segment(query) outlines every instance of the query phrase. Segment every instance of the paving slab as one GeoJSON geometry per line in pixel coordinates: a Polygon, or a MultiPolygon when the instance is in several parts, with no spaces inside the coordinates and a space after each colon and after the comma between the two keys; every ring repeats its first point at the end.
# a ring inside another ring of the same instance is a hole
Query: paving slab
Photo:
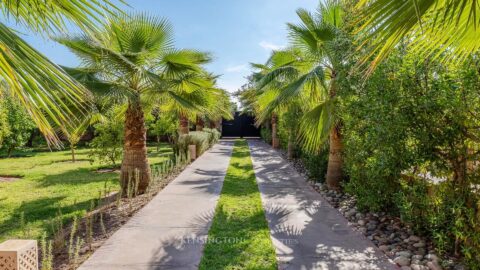
{"type": "Polygon", "coordinates": [[[169,270],[183,270],[198,269],[207,235],[212,221],[215,209],[221,190],[232,152],[234,141],[230,140],[222,140],[190,165],[167,186],[104,243],[86,262],[82,264],[79,270],[106,270],[121,269],[144,270],[156,269],[169,270]]]}
{"type": "Polygon", "coordinates": [[[283,159],[280,153],[259,140],[249,140],[251,154],[253,165],[272,239],[276,251],[279,268],[283,270],[338,269],[346,270],[361,269],[398,269],[374,244],[358,232],[349,227],[348,222],[338,211],[327,203],[320,194],[316,192],[294,168],[290,163],[283,159]]]}

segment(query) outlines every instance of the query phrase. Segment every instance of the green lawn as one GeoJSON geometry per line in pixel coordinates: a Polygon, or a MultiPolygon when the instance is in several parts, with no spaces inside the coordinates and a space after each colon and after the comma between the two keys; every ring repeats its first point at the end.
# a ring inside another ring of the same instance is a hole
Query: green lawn
{"type": "MultiPolygon", "coordinates": [[[[50,229],[49,220],[56,217],[59,208],[66,219],[76,214],[81,214],[90,208],[91,200],[99,197],[99,192],[104,191],[104,185],[111,191],[119,190],[118,173],[97,173],[96,171],[101,165],[97,163],[91,164],[88,158],[88,149],[77,149],[77,163],[70,162],[70,151],[42,152],[26,151],[14,154],[23,157],[9,158],[0,158],[0,176],[9,175],[18,175],[24,177],[13,182],[0,182],[0,242],[8,238],[37,238],[50,229]],[[22,229],[20,223],[22,213],[24,213],[26,227],[22,229]],[[26,231],[28,235],[24,235],[26,231]]],[[[171,148],[165,143],[157,154],[155,147],[149,147],[149,161],[153,164],[157,164],[168,158],[171,148]]]]}
{"type": "Polygon", "coordinates": [[[213,269],[253,269],[258,270],[277,269],[275,252],[271,242],[268,226],[265,217],[253,169],[248,146],[245,140],[236,140],[232,156],[214,218],[212,226],[209,232],[209,240],[205,247],[200,269],[206,270],[213,269]]]}

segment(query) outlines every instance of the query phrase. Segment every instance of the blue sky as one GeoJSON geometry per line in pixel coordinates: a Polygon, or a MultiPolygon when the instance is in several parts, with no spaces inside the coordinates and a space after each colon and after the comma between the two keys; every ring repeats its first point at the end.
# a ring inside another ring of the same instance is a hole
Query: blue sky
{"type": "MultiPolygon", "coordinates": [[[[150,14],[167,18],[172,24],[174,28],[176,44],[178,48],[192,48],[211,52],[214,57],[214,62],[208,65],[208,69],[216,74],[220,74],[219,86],[231,92],[235,91],[246,82],[245,78],[249,73],[249,62],[263,63],[269,56],[271,49],[276,49],[286,45],[288,41],[286,27],[286,22],[297,22],[295,10],[300,7],[315,10],[319,0],[125,0],[131,7],[123,7],[127,10],[146,12],[150,14]]],[[[74,66],[79,65],[76,57],[63,47],[44,38],[24,32],[24,38],[32,45],[59,65],[74,66]]]]}

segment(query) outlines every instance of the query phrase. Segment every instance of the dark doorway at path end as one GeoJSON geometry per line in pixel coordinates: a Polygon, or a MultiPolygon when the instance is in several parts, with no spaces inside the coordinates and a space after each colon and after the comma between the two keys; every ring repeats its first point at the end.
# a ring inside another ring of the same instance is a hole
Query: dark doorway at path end
{"type": "Polygon", "coordinates": [[[222,120],[222,137],[260,137],[260,129],[255,126],[255,119],[253,116],[242,114],[239,112],[235,112],[234,119],[232,120],[222,120]]]}

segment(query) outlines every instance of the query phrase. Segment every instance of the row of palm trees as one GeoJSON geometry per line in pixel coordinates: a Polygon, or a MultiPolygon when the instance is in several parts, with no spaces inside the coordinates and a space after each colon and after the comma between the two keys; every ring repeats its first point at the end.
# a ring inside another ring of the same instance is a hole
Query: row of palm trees
{"type": "MultiPolygon", "coordinates": [[[[70,48],[83,59],[83,67],[67,70],[54,64],[19,37],[14,29],[0,22],[0,76],[7,86],[10,93],[23,104],[51,145],[60,146],[56,130],[59,126],[67,135],[71,134],[91,111],[94,96],[106,97],[126,105],[126,159],[122,167],[124,171],[122,178],[132,169],[142,171],[142,183],[148,183],[148,166],[145,158],[143,112],[156,102],[178,111],[183,123],[196,112],[201,116],[214,118],[225,112],[226,102],[206,106],[209,100],[224,99],[226,95],[214,87],[215,76],[207,73],[202,66],[211,59],[207,54],[191,50],[176,50],[173,46],[170,25],[165,21],[143,15],[128,16],[109,0],[42,0],[6,0],[0,2],[0,8],[6,20],[47,36],[68,33],[67,25],[75,25],[85,33],[76,37],[61,37],[56,39],[70,48]],[[209,95],[201,94],[198,89],[208,90],[209,95]]],[[[477,0],[327,0],[314,15],[299,9],[300,25],[289,25],[292,42],[291,47],[281,52],[275,52],[266,65],[255,65],[260,71],[255,75],[260,97],[256,108],[263,111],[259,119],[265,119],[267,115],[296,106],[306,111],[300,126],[300,140],[310,149],[316,149],[329,137],[331,144],[327,182],[331,188],[336,188],[341,175],[341,124],[335,114],[335,108],[338,77],[337,70],[344,63],[335,56],[334,36],[342,34],[343,13],[340,4],[356,5],[361,43],[358,47],[369,52],[362,62],[371,60],[370,73],[406,35],[418,53],[434,57],[443,57],[442,52],[449,51],[449,60],[460,60],[477,51],[480,45],[478,34],[480,5],[477,0]]]]}
{"type": "MultiPolygon", "coordinates": [[[[342,34],[343,17],[344,13],[342,7],[338,1],[329,1],[320,5],[315,15],[304,9],[297,10],[297,14],[300,19],[301,24],[288,24],[289,35],[291,42],[290,46],[284,50],[274,51],[271,56],[265,64],[252,64],[258,70],[253,75],[253,85],[249,92],[243,94],[243,99],[251,102],[257,116],[257,120],[259,124],[272,117],[275,119],[277,114],[283,114],[301,106],[304,115],[300,124],[295,127],[300,133],[299,139],[309,151],[317,151],[328,137],[330,141],[330,152],[326,182],[330,188],[337,189],[342,178],[342,164],[341,153],[342,149],[341,136],[341,124],[335,116],[335,109],[337,90],[337,71],[343,63],[337,59],[336,45],[334,42],[338,36],[342,34]]],[[[289,145],[290,150],[295,142],[295,137],[290,136],[289,145]]],[[[291,134],[297,134],[294,130],[291,134]]]]}
{"type": "MultiPolygon", "coordinates": [[[[473,0],[454,0],[450,1],[436,0],[378,0],[366,1],[327,0],[321,1],[315,14],[303,9],[296,10],[301,24],[288,24],[290,43],[286,49],[273,51],[266,64],[251,64],[256,71],[251,75],[251,86],[241,93],[241,98],[246,107],[253,109],[259,125],[272,118],[272,131],[275,133],[277,115],[288,115],[300,111],[301,119],[293,122],[290,127],[288,147],[290,155],[293,144],[300,143],[308,151],[319,151],[328,140],[329,153],[326,182],[329,189],[338,189],[342,176],[342,124],[338,113],[338,102],[337,98],[340,80],[345,80],[346,74],[340,74],[340,70],[348,70],[347,65],[351,68],[349,56],[355,50],[362,51],[365,56],[352,66],[365,71],[365,80],[372,73],[380,61],[387,57],[389,52],[407,36],[411,45],[421,56],[436,57],[443,57],[446,50],[450,57],[443,60],[461,60],[479,50],[480,40],[478,25],[480,21],[476,14],[480,8],[480,2],[473,0]],[[348,18],[349,25],[345,25],[346,21],[345,15],[346,7],[351,11],[350,16],[356,14],[358,18],[348,18]],[[352,39],[347,42],[351,47],[356,42],[358,47],[353,50],[342,44],[342,39],[352,39]]],[[[273,146],[277,144],[273,133],[273,146]]]]}
{"type": "Polygon", "coordinates": [[[83,61],[80,67],[66,69],[76,80],[80,82],[99,100],[106,100],[110,104],[125,105],[124,155],[121,167],[121,182],[124,189],[133,178],[137,182],[138,190],[141,194],[147,189],[151,175],[147,157],[146,130],[144,114],[154,107],[162,111],[176,112],[183,123],[185,118],[202,117],[218,118],[229,114],[228,108],[223,106],[228,98],[223,90],[216,88],[215,77],[204,69],[203,65],[211,61],[210,54],[188,49],[178,49],[174,47],[172,27],[166,20],[142,14],[120,14],[110,18],[103,28],[78,35],[59,37],[55,40],[66,46],[83,61]]]}
{"type": "MultiPolygon", "coordinates": [[[[121,168],[121,182],[124,189],[134,180],[139,193],[143,193],[149,185],[151,174],[147,157],[145,115],[154,109],[158,112],[176,113],[183,124],[191,120],[208,120],[214,122],[230,115],[229,97],[226,92],[216,86],[216,76],[206,71],[204,65],[212,60],[208,53],[190,49],[177,49],[174,44],[172,27],[167,20],[143,14],[128,14],[119,10],[108,1],[51,1],[5,1],[0,4],[6,12],[11,10],[14,18],[31,29],[57,35],[54,40],[66,46],[81,59],[81,66],[72,68],[56,66],[16,36],[17,44],[4,45],[5,35],[1,36],[2,40],[0,57],[2,76],[9,86],[9,92],[22,102],[50,143],[59,146],[58,130],[63,132],[72,146],[72,158],[74,159],[74,148],[87,126],[97,121],[106,110],[121,107],[125,123],[124,132],[124,153],[121,168]],[[65,18],[77,24],[82,31],[77,35],[60,34],[65,30],[65,18]],[[29,9],[40,17],[26,16],[29,9]],[[101,20],[100,13],[106,13],[105,21],[101,20]]],[[[8,36],[15,36],[14,32],[9,28],[8,36]]]]}

